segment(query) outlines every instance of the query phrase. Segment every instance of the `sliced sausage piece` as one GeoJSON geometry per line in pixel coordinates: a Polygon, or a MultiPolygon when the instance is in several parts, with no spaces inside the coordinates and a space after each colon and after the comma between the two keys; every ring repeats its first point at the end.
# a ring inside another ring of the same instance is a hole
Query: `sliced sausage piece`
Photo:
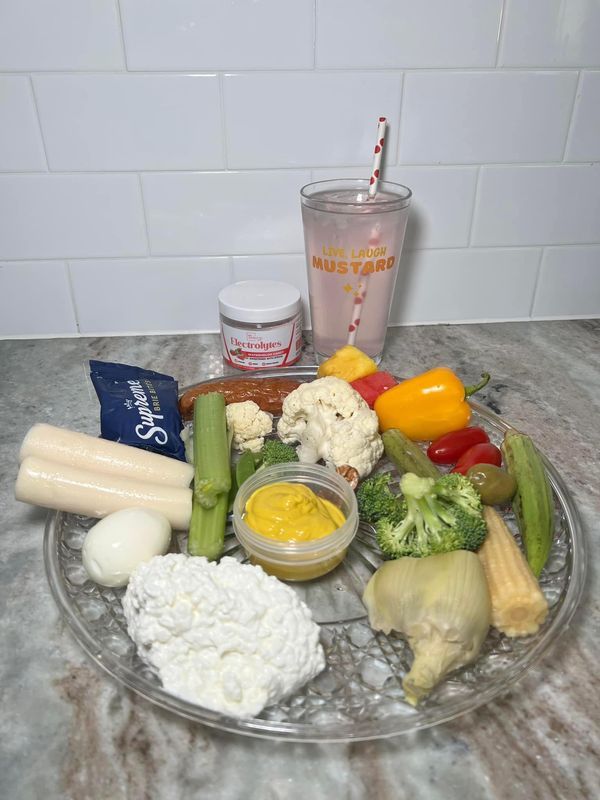
{"type": "Polygon", "coordinates": [[[180,397],[179,406],[183,419],[191,419],[193,415],[193,407],[195,399],[201,394],[212,392],[218,392],[224,395],[226,404],[251,400],[257,403],[262,410],[275,414],[281,414],[283,400],[288,394],[300,385],[299,381],[286,378],[255,379],[249,378],[239,378],[200,384],[189,389],[180,397]]]}

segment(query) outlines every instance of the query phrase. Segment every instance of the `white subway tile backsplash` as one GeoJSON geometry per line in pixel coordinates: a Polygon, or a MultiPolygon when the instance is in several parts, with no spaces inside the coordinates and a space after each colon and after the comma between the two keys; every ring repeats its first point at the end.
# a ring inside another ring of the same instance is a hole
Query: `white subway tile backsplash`
{"type": "Polygon", "coordinates": [[[541,251],[533,249],[482,249],[438,250],[405,252],[402,257],[390,319],[391,324],[405,324],[466,321],[489,321],[505,319],[524,319],[529,317],[541,251]]]}
{"type": "Polygon", "coordinates": [[[252,280],[277,280],[286,282],[298,288],[301,293],[303,301],[304,327],[309,327],[310,320],[309,305],[309,297],[305,254],[292,254],[290,255],[272,255],[238,256],[233,257],[233,281],[252,280]]]}
{"type": "Polygon", "coordinates": [[[547,248],[544,253],[532,316],[536,318],[553,317],[600,317],[600,245],[589,247],[577,247],[547,248]]]}
{"type": "Polygon", "coordinates": [[[121,5],[128,66],[130,70],[178,70],[287,69],[310,68],[313,64],[313,0],[230,0],[226,2],[205,0],[121,0],[121,5]]]}
{"type": "Polygon", "coordinates": [[[184,173],[154,173],[142,175],[142,181],[151,250],[154,255],[213,255],[298,252],[304,250],[299,197],[300,188],[310,180],[310,171],[260,172],[184,173]]]}
{"type": "Polygon", "coordinates": [[[417,68],[422,67],[477,67],[494,66],[503,0],[451,0],[421,0],[417,2],[411,0],[317,0],[317,23],[316,62],[318,67],[348,68],[375,67],[417,68]]]}
{"type": "Polygon", "coordinates": [[[562,159],[573,99],[576,90],[577,76],[574,72],[486,72],[480,73],[424,72],[405,75],[400,136],[400,163],[465,163],[549,161],[562,159]]]}
{"type": "Polygon", "coordinates": [[[600,5],[597,0],[506,0],[499,66],[600,66],[600,5]]]}
{"type": "Polygon", "coordinates": [[[0,171],[46,171],[46,162],[29,78],[22,76],[0,76],[0,171]]]}
{"type": "Polygon", "coordinates": [[[240,169],[309,166],[366,165],[371,162],[378,118],[385,115],[389,121],[388,158],[395,153],[394,134],[397,130],[401,96],[401,75],[392,73],[271,73],[226,75],[224,81],[228,165],[240,169]]]}
{"type": "Polygon", "coordinates": [[[137,175],[0,175],[0,258],[19,259],[141,255],[147,253],[147,247],[139,182],[137,175]]]}
{"type": "Polygon", "coordinates": [[[382,178],[409,186],[413,192],[392,324],[600,315],[600,0],[248,0],[0,0],[0,336],[34,336],[218,329],[216,293],[232,280],[275,277],[297,285],[302,293],[308,325],[308,296],[299,191],[309,181],[369,176],[378,116],[389,118],[382,178]]]}
{"type": "Polygon", "coordinates": [[[94,334],[109,330],[114,333],[131,333],[147,331],[216,331],[218,327],[217,293],[232,281],[229,258],[184,258],[154,259],[141,259],[84,260],[69,262],[74,298],[78,311],[81,334],[94,334]]]}
{"type": "Polygon", "coordinates": [[[425,167],[404,166],[386,169],[386,179],[407,185],[413,193],[404,245],[406,249],[465,247],[468,243],[477,176],[477,169],[473,167],[425,167]]]}
{"type": "Polygon", "coordinates": [[[77,333],[77,325],[70,293],[66,264],[61,261],[35,261],[33,262],[0,262],[0,336],[38,336],[67,335],[77,333]]]}
{"type": "Polygon", "coordinates": [[[581,77],[578,96],[573,113],[573,120],[566,153],[566,160],[571,161],[600,161],[600,72],[584,72],[581,77]]]}
{"type": "Polygon", "coordinates": [[[54,170],[81,171],[195,169],[224,167],[224,161],[221,137],[218,78],[213,76],[133,75],[101,75],[42,75],[34,77],[34,85],[50,168],[54,170]]]}
{"type": "Polygon", "coordinates": [[[31,70],[110,70],[124,68],[124,59],[117,3],[113,0],[53,0],[49,2],[42,0],[0,0],[0,70],[24,71],[31,70]]]}
{"type": "MultiPolygon", "coordinates": [[[[410,166],[388,167],[382,172],[383,179],[408,186],[413,192],[404,244],[404,249],[450,248],[468,245],[477,174],[477,167],[420,167],[410,166]]],[[[313,169],[313,181],[352,177],[368,177],[368,169],[348,168],[324,169],[313,169]]]]}
{"type": "Polygon", "coordinates": [[[478,195],[473,225],[472,245],[522,245],[594,243],[598,241],[600,214],[600,165],[591,168],[583,165],[564,165],[560,166],[498,167],[482,167],[478,195]]]}

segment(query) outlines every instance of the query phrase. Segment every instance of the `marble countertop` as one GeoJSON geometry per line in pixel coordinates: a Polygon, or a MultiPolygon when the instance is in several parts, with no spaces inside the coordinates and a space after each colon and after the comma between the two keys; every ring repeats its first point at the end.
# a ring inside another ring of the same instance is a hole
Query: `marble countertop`
{"type": "MultiPolygon", "coordinates": [[[[600,508],[600,320],[398,328],[390,331],[382,367],[400,374],[414,374],[440,362],[451,365],[468,383],[486,369],[494,377],[479,399],[532,436],[561,472],[578,504],[590,546],[588,582],[582,607],[560,641],[505,697],[455,721],[418,734],[377,741],[327,745],[278,743],[219,733],[166,713],[99,672],[84,654],[60,618],[46,582],[41,553],[45,511],[17,503],[13,498],[18,446],[33,421],[47,422],[94,434],[98,433],[98,405],[85,376],[89,357],[141,365],[172,374],[184,385],[224,372],[216,335],[182,335],[0,342],[0,511],[3,524],[0,578],[0,797],[15,800],[185,800],[205,797],[274,800],[305,798],[447,800],[542,800],[598,797],[600,782],[600,607],[597,570],[600,508]]],[[[313,362],[307,345],[303,363],[313,362]]]]}

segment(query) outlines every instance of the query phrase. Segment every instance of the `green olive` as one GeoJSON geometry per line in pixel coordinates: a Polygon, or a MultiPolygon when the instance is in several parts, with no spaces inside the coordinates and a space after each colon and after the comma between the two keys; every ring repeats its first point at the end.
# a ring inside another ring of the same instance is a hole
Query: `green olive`
{"type": "Polygon", "coordinates": [[[487,505],[494,505],[507,502],[512,498],[516,491],[517,485],[515,480],[512,475],[495,465],[482,463],[472,466],[467,472],[467,476],[479,492],[482,502],[487,505]]]}

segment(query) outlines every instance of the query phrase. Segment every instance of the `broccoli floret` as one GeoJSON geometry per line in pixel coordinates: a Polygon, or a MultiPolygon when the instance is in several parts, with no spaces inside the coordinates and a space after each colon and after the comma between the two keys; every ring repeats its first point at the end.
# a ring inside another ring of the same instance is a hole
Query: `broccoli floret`
{"type": "Polygon", "coordinates": [[[474,498],[460,475],[455,473],[438,479],[418,477],[412,473],[407,473],[401,478],[400,487],[404,497],[402,518],[396,520],[382,518],[376,524],[377,541],[383,553],[391,559],[405,556],[420,557],[462,549],[474,551],[483,543],[486,533],[486,527],[479,498],[473,486],[474,498]]]}
{"type": "Polygon", "coordinates": [[[485,540],[487,533],[487,527],[482,512],[475,514],[468,513],[462,510],[456,511],[456,525],[459,530],[462,537],[462,543],[458,549],[462,549],[472,551],[478,550],[485,540]]]}
{"type": "Polygon", "coordinates": [[[261,450],[262,462],[262,466],[266,467],[276,464],[295,462],[299,460],[295,448],[291,445],[283,442],[277,439],[267,439],[261,450]]]}
{"type": "Polygon", "coordinates": [[[463,508],[465,512],[476,515],[481,513],[482,505],[481,499],[479,494],[472,483],[465,475],[458,473],[448,473],[437,479],[434,487],[434,491],[437,495],[442,497],[463,508]]]}
{"type": "Polygon", "coordinates": [[[399,508],[398,497],[392,493],[389,487],[392,476],[388,473],[381,473],[372,476],[363,481],[356,491],[356,495],[360,517],[367,522],[374,523],[383,518],[399,519],[399,508]]]}

